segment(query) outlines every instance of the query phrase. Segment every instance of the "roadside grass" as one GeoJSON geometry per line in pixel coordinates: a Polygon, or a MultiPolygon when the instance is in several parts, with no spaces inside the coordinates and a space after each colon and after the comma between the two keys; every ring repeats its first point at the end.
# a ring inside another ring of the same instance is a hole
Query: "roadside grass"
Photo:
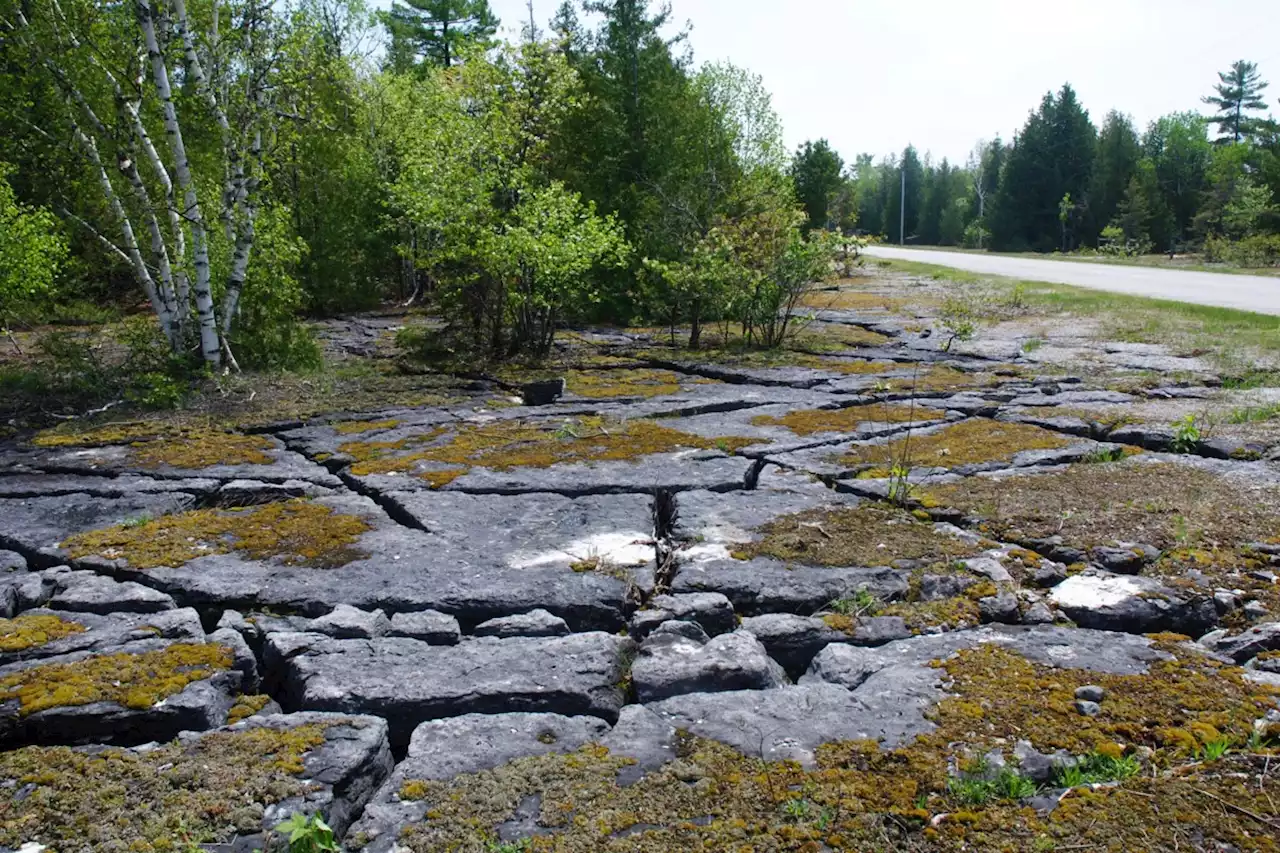
{"type": "Polygon", "coordinates": [[[1280,316],[1095,290],[1067,285],[983,275],[934,264],[890,260],[886,268],[968,286],[991,287],[996,304],[1018,303],[1015,316],[1086,316],[1100,321],[1098,335],[1106,340],[1167,345],[1180,354],[1205,357],[1224,374],[1224,381],[1238,380],[1253,387],[1276,384],[1280,376],[1280,316]]]}

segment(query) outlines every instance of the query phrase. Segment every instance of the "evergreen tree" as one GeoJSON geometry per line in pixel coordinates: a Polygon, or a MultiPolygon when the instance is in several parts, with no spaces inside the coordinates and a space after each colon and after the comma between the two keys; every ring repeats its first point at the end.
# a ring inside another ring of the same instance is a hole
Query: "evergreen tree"
{"type": "Polygon", "coordinates": [[[829,209],[833,199],[844,183],[843,174],[844,164],[842,158],[833,150],[825,138],[815,142],[807,141],[796,152],[790,170],[796,197],[808,217],[804,231],[827,228],[830,223],[829,209]]]}
{"type": "Polygon", "coordinates": [[[1096,145],[1096,132],[1087,114],[1069,83],[1057,94],[1046,94],[1039,109],[1032,114],[1008,154],[991,218],[993,247],[1002,250],[1022,250],[1051,251],[1058,247],[1071,248],[1078,224],[1080,204],[1087,197],[1096,145]],[[1064,198],[1071,200],[1067,210],[1063,209],[1064,198]]]}
{"type": "Polygon", "coordinates": [[[1103,229],[1113,219],[1121,202],[1125,197],[1135,173],[1141,152],[1138,136],[1129,117],[1113,110],[1108,114],[1098,138],[1096,157],[1088,197],[1088,213],[1083,241],[1089,243],[1095,242],[1103,229]]]}
{"type": "Polygon", "coordinates": [[[916,149],[910,145],[904,150],[901,164],[887,174],[882,189],[886,199],[883,228],[891,243],[903,242],[902,226],[905,219],[906,241],[916,241],[925,181],[925,170],[916,149]],[[902,216],[903,206],[903,180],[905,172],[905,217],[902,216]]]}
{"type": "Polygon", "coordinates": [[[1166,115],[1151,124],[1143,138],[1143,156],[1152,164],[1154,184],[1161,197],[1161,205],[1153,205],[1153,209],[1166,211],[1170,219],[1167,230],[1153,229],[1152,239],[1161,250],[1172,249],[1174,243],[1188,238],[1207,185],[1207,175],[1213,150],[1207,134],[1207,121],[1193,112],[1166,115]]]}
{"type": "Polygon", "coordinates": [[[1203,98],[1203,103],[1217,108],[1217,115],[1210,120],[1218,125],[1220,135],[1218,143],[1239,143],[1253,137],[1259,128],[1260,120],[1247,114],[1266,109],[1266,104],[1260,94],[1270,85],[1261,79],[1255,63],[1240,60],[1234,63],[1229,71],[1219,73],[1220,83],[1214,86],[1216,94],[1203,98]]]}
{"type": "Polygon", "coordinates": [[[470,45],[488,45],[497,30],[499,21],[494,15],[487,0],[403,0],[403,4],[397,0],[383,18],[391,38],[388,54],[390,66],[401,73],[412,68],[451,67],[470,45]]]}

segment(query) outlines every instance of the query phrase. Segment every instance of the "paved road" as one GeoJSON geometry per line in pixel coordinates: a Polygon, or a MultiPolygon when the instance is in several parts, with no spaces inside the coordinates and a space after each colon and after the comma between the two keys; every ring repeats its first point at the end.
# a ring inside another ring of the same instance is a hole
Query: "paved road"
{"type": "Polygon", "coordinates": [[[864,251],[872,256],[933,264],[984,274],[1071,285],[1088,288],[1280,315],[1280,278],[1226,274],[1087,262],[1040,259],[880,246],[871,246],[864,251]]]}

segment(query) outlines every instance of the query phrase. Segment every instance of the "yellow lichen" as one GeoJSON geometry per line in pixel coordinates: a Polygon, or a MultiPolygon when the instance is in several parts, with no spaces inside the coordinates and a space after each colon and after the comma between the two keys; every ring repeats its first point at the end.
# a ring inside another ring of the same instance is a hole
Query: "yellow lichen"
{"type": "Polygon", "coordinates": [[[169,467],[196,470],[218,465],[270,464],[275,444],[264,436],[246,435],[228,431],[209,423],[180,424],[160,421],[113,424],[82,431],[47,430],[33,438],[33,444],[46,448],[128,445],[131,461],[143,468],[169,467]]]}
{"type": "Polygon", "coordinates": [[[336,568],[363,556],[354,547],[360,536],[373,528],[361,517],[334,512],[331,507],[301,499],[236,510],[202,509],[74,535],[61,543],[74,559],[92,556],[127,560],[132,567],[142,569],[182,565],[198,557],[238,552],[252,559],[279,559],[286,564],[336,568]]]}
{"type": "Polygon", "coordinates": [[[475,466],[504,471],[520,468],[544,468],[559,464],[633,460],[649,455],[685,449],[720,450],[730,453],[756,442],[752,439],[728,437],[710,439],[686,433],[644,419],[613,423],[601,418],[580,418],[557,423],[517,421],[463,425],[452,431],[442,427],[416,437],[393,442],[353,442],[342,445],[341,451],[357,460],[350,470],[360,476],[413,471],[438,489],[475,466]]]}
{"type": "Polygon", "coordinates": [[[24,614],[11,619],[0,619],[0,652],[9,653],[40,647],[72,635],[82,633],[86,630],[82,624],[49,614],[24,614]]]}
{"type": "Polygon", "coordinates": [[[671,371],[642,369],[614,369],[593,371],[569,371],[566,378],[568,392],[583,397],[594,399],[604,399],[630,397],[652,397],[680,393],[680,377],[671,371]]]}
{"type": "Polygon", "coordinates": [[[753,424],[759,426],[781,426],[798,435],[805,436],[821,433],[847,433],[856,431],[863,423],[906,423],[916,421],[940,420],[946,416],[944,412],[924,407],[899,404],[880,405],[863,405],[837,409],[799,410],[789,412],[781,416],[760,415],[752,419],[753,424]]]}
{"type": "Polygon", "coordinates": [[[927,434],[915,434],[884,443],[856,447],[841,459],[846,464],[856,465],[954,468],[967,465],[1012,461],[1015,455],[1023,451],[1056,449],[1068,446],[1070,441],[1056,433],[1030,425],[998,422],[986,419],[969,419],[927,434]]]}
{"type": "Polygon", "coordinates": [[[215,645],[174,644],[159,651],[130,654],[125,653],[90,657],[74,663],[53,663],[34,666],[0,678],[0,701],[18,701],[21,714],[25,716],[53,708],[88,705],[97,702],[113,702],[132,709],[147,709],[162,699],[180,692],[189,684],[206,679],[233,666],[233,654],[230,649],[215,645]]]}
{"type": "Polygon", "coordinates": [[[228,724],[233,724],[257,714],[263,710],[271,700],[270,696],[262,694],[246,695],[238,697],[228,714],[228,724]]]}

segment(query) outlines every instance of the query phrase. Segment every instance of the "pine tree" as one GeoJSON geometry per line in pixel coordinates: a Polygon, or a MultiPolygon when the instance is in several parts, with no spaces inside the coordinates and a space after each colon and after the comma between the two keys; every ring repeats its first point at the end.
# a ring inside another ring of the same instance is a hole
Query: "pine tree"
{"type": "Polygon", "coordinates": [[[392,38],[388,53],[390,67],[402,72],[414,67],[451,67],[469,45],[487,45],[497,30],[499,22],[486,0],[404,0],[404,4],[394,2],[390,11],[382,18],[392,38]]]}
{"type": "Polygon", "coordinates": [[[1108,114],[1098,139],[1096,156],[1088,198],[1088,215],[1086,221],[1086,232],[1081,236],[1085,242],[1093,243],[1106,225],[1116,216],[1118,207],[1128,191],[1140,157],[1139,139],[1130,118],[1114,110],[1108,114]]]}
{"type": "Polygon", "coordinates": [[[1260,94],[1270,85],[1261,79],[1255,63],[1240,60],[1234,63],[1229,72],[1219,72],[1220,83],[1215,86],[1216,95],[1204,97],[1203,102],[1217,108],[1217,116],[1211,119],[1219,128],[1220,134],[1219,143],[1238,143],[1250,139],[1259,129],[1260,120],[1246,114],[1266,109],[1266,104],[1260,94]]]}
{"type": "Polygon", "coordinates": [[[829,210],[832,200],[843,184],[844,161],[830,146],[826,139],[821,139],[815,142],[807,141],[796,152],[791,167],[791,176],[794,184],[796,197],[808,216],[806,230],[827,228],[829,224],[829,210]]]}

